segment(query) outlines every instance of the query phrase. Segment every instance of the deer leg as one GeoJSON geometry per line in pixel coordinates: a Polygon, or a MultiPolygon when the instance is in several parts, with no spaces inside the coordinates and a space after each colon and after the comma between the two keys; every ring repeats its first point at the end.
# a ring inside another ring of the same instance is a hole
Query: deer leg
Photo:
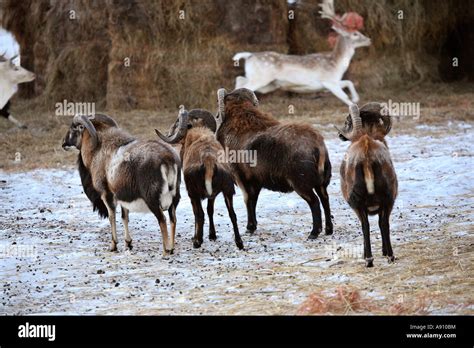
{"type": "Polygon", "coordinates": [[[350,92],[352,101],[353,103],[357,103],[360,99],[358,93],[357,93],[353,84],[350,80],[343,80],[338,84],[342,87],[340,88],[348,88],[350,92]]]}
{"type": "Polygon", "coordinates": [[[321,82],[324,88],[328,89],[331,92],[338,98],[342,101],[347,105],[349,106],[353,104],[350,100],[347,95],[338,84],[331,82],[321,82]]]}
{"type": "Polygon", "coordinates": [[[132,239],[129,233],[129,225],[128,227],[129,219],[129,210],[123,207],[121,207],[121,211],[122,223],[123,223],[125,232],[124,231],[125,247],[128,248],[130,250],[133,248],[132,243],[132,239]]]}
{"type": "Polygon", "coordinates": [[[10,101],[8,101],[0,111],[0,115],[6,118],[16,126],[19,128],[26,129],[27,127],[10,114],[9,110],[10,108],[10,101]]]}

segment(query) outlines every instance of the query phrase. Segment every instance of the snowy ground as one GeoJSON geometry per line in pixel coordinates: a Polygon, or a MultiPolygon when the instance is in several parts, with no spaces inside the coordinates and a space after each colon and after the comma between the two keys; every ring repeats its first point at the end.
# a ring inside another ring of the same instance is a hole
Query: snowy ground
{"type": "Polygon", "coordinates": [[[119,253],[107,252],[110,240],[108,221],[99,219],[83,192],[76,169],[58,170],[38,170],[21,173],[0,172],[0,275],[1,283],[0,314],[293,314],[310,293],[317,290],[332,292],[338,286],[349,285],[360,289],[365,296],[381,302],[413,297],[429,289],[434,300],[428,307],[428,313],[474,313],[473,279],[474,141],[472,125],[464,123],[452,123],[442,127],[420,126],[405,134],[392,133],[388,140],[399,179],[399,195],[392,217],[392,243],[397,260],[395,264],[389,264],[382,258],[380,235],[375,217],[371,219],[372,245],[375,258],[375,268],[366,270],[361,254],[362,238],[358,221],[340,195],[339,166],[348,144],[339,141],[330,127],[324,128],[333,169],[333,177],[329,190],[335,227],[334,236],[321,236],[315,241],[305,240],[311,228],[310,212],[305,202],[296,195],[262,191],[257,209],[259,225],[256,235],[245,235],[246,212],[239,190],[234,201],[245,247],[243,252],[235,247],[230,222],[221,196],[216,202],[216,224],[218,240],[213,243],[206,239],[201,249],[193,249],[191,240],[194,220],[185,188],[181,187],[182,199],[178,208],[177,244],[174,256],[162,258],[161,239],[157,223],[152,215],[132,214],[130,227],[134,244],[133,252],[123,250],[123,228],[118,215],[119,253]]]}

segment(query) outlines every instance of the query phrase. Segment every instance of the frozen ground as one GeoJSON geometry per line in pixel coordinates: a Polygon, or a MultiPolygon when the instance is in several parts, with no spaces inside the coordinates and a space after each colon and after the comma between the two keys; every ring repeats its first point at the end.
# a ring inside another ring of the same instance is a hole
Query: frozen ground
{"type": "Polygon", "coordinates": [[[123,250],[123,228],[118,215],[119,253],[108,252],[110,235],[108,221],[99,219],[83,192],[76,169],[34,171],[19,173],[0,172],[0,273],[1,283],[0,314],[293,314],[312,291],[333,292],[340,285],[355,287],[387,312],[391,302],[413,302],[421,296],[430,296],[430,302],[424,307],[428,313],[474,314],[473,278],[474,140],[472,125],[464,123],[451,123],[441,127],[419,126],[404,134],[392,133],[388,140],[399,179],[399,195],[392,217],[392,244],[398,260],[390,265],[381,256],[380,236],[376,220],[371,218],[372,244],[376,267],[366,270],[361,254],[362,238],[358,221],[340,195],[339,164],[348,144],[339,141],[330,127],[324,128],[333,169],[333,177],[329,190],[335,227],[334,236],[321,236],[315,241],[305,240],[311,228],[310,212],[305,202],[296,195],[263,191],[257,206],[259,228],[253,236],[245,235],[246,212],[239,190],[234,201],[245,246],[245,251],[239,251],[234,244],[229,220],[221,196],[216,202],[217,242],[206,240],[200,249],[192,249],[192,240],[194,218],[184,186],[178,212],[177,242],[175,255],[166,259],[162,257],[161,235],[153,215],[132,214],[130,227],[134,244],[133,252],[123,250]]]}

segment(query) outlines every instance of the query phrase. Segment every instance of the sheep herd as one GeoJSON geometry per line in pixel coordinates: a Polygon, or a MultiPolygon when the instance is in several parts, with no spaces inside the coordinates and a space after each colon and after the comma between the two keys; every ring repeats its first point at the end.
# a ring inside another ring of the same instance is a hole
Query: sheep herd
{"type": "MultiPolygon", "coordinates": [[[[176,225],[176,209],[180,199],[181,170],[195,217],[194,247],[199,248],[203,242],[204,212],[200,201],[208,199],[207,211],[209,219],[209,240],[217,238],[213,218],[215,197],[222,192],[233,228],[236,246],[240,249],[244,248],[233,206],[234,184],[238,185],[242,192],[247,210],[247,233],[253,233],[257,230],[256,207],[259,194],[263,188],[281,192],[295,192],[307,202],[311,210],[313,223],[308,239],[316,239],[323,229],[320,201],[324,211],[324,228],[326,235],[334,232],[327,188],[331,177],[331,165],[323,137],[311,125],[292,122],[284,123],[259,110],[258,99],[250,89],[240,88],[230,92],[219,88],[217,95],[218,111],[216,115],[201,109],[180,112],[176,121],[165,135],[157,131],[158,139],[146,141],[137,139],[119,127],[113,119],[103,114],[75,116],[63,142],[63,149],[79,148],[78,167],[84,191],[101,217],[109,217],[112,235],[111,251],[117,250],[117,238],[115,217],[116,207],[120,204],[126,248],[132,249],[132,240],[128,229],[129,211],[152,212],[157,218],[162,235],[163,251],[165,255],[174,253],[176,225]],[[222,154],[231,151],[246,153],[251,152],[257,155],[255,162],[223,158],[222,154]],[[170,220],[170,235],[164,213],[167,209],[170,220]],[[176,143],[181,145],[179,156],[173,147],[176,143]]],[[[350,106],[350,113],[342,129],[338,129],[340,138],[351,142],[341,167],[341,185],[343,196],[360,220],[364,237],[364,256],[367,268],[374,265],[370,242],[368,215],[378,214],[382,240],[382,253],[393,263],[394,258],[389,235],[389,218],[397,193],[397,180],[385,138],[391,127],[390,117],[379,103],[370,103],[359,109],[355,103],[350,106]]]]}

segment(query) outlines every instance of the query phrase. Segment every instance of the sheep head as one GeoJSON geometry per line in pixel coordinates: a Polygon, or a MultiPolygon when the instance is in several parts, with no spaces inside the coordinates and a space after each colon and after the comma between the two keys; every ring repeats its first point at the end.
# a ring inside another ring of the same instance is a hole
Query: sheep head
{"type": "MultiPolygon", "coordinates": [[[[364,105],[359,110],[355,104],[350,107],[356,106],[357,112],[354,108],[354,112],[358,113],[360,121],[360,132],[364,131],[368,134],[375,134],[375,131],[384,136],[390,132],[391,128],[391,117],[381,103],[372,102],[364,105]]],[[[354,134],[351,135],[355,129],[353,126],[354,122],[352,113],[350,112],[346,119],[343,129],[335,128],[338,130],[340,139],[344,141],[350,140],[354,134]]]]}
{"type": "Polygon", "coordinates": [[[219,128],[221,124],[225,121],[225,105],[228,103],[242,104],[247,103],[251,103],[254,107],[258,107],[258,99],[253,91],[249,89],[245,88],[239,88],[229,93],[223,88],[222,88],[217,91],[218,103],[218,113],[216,117],[217,129],[219,128]]]}
{"type": "Polygon", "coordinates": [[[111,127],[118,127],[117,123],[109,116],[102,114],[96,114],[87,116],[83,115],[76,115],[73,119],[70,127],[63,140],[63,144],[62,145],[63,149],[68,150],[74,147],[80,150],[82,146],[83,130],[87,130],[90,136],[92,149],[96,148],[98,144],[97,128],[101,129],[111,127]]]}
{"type": "MultiPolygon", "coordinates": [[[[193,109],[188,112],[188,128],[200,127],[204,127],[209,129],[213,132],[217,131],[216,130],[216,120],[214,115],[210,112],[206,110],[202,109],[193,109]]],[[[168,131],[167,136],[169,137],[176,133],[176,132],[179,127],[179,123],[180,117],[179,114],[175,122],[168,131]]]]}

